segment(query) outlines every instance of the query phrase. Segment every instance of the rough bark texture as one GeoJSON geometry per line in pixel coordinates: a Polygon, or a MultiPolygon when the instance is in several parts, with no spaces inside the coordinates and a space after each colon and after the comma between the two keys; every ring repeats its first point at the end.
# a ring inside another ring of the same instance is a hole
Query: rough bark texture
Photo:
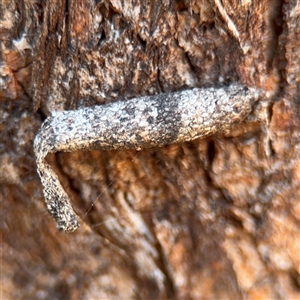
{"type": "Polygon", "coordinates": [[[64,1],[0,0],[0,100],[1,260],[2,299],[98,299],[102,298],[175,299],[299,299],[300,283],[300,247],[299,232],[300,210],[300,43],[300,7],[298,1],[221,1],[217,0],[187,1],[64,1]],[[229,133],[191,142],[139,151],[98,151],[49,154],[48,159],[72,199],[75,210],[86,223],[73,234],[59,233],[46,209],[33,153],[33,139],[44,118],[54,111],[68,110],[130,98],[197,87],[218,86],[232,81],[266,90],[266,94],[246,120],[229,133]]]}

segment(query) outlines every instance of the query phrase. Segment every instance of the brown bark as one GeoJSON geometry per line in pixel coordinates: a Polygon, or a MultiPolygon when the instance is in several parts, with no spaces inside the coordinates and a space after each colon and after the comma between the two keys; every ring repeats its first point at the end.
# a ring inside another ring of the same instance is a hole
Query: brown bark
{"type": "Polygon", "coordinates": [[[299,94],[300,88],[300,29],[298,25],[300,14],[298,1],[219,1],[215,0],[191,1],[34,1],[0,0],[0,101],[1,139],[0,143],[2,295],[2,299],[99,299],[103,298],[180,299],[294,299],[299,298],[300,284],[299,222],[300,176],[299,144],[300,126],[299,94]],[[76,211],[86,223],[73,234],[59,233],[45,208],[40,181],[37,175],[32,143],[43,118],[55,110],[74,109],[134,97],[195,87],[215,86],[234,81],[264,89],[266,94],[246,121],[230,133],[192,142],[140,151],[99,151],[64,153],[48,156],[72,200],[76,211]]]}

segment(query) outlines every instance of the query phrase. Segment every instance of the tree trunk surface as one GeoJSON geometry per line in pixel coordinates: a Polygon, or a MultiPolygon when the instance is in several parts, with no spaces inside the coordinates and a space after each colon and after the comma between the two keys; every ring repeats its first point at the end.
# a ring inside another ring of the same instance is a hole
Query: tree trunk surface
{"type": "Polygon", "coordinates": [[[141,1],[53,0],[46,1],[16,0],[0,0],[0,101],[1,259],[1,299],[300,299],[300,293],[300,50],[300,1],[254,0],[250,1],[224,0],[141,1]],[[48,155],[48,159],[70,197],[75,210],[82,219],[80,228],[73,233],[58,232],[45,206],[41,182],[36,171],[33,140],[44,119],[54,111],[69,110],[143,96],[170,92],[197,87],[218,87],[235,82],[265,91],[247,119],[229,132],[190,142],[136,151],[81,151],[48,155]]]}

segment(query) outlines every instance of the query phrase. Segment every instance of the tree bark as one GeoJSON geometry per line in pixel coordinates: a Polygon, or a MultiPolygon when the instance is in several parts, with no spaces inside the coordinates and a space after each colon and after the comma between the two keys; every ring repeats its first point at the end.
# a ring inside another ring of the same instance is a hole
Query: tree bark
{"type": "Polygon", "coordinates": [[[175,299],[295,299],[300,296],[300,237],[299,233],[300,209],[300,111],[299,107],[300,77],[300,13],[298,1],[231,1],[225,0],[181,1],[88,1],[60,0],[38,1],[0,0],[0,101],[1,139],[0,143],[2,299],[100,299],[104,298],[175,299]],[[58,232],[53,220],[47,212],[33,152],[33,140],[44,119],[54,111],[70,110],[148,95],[172,92],[195,87],[217,87],[236,82],[263,90],[264,94],[246,120],[230,131],[195,141],[138,151],[94,151],[50,154],[48,159],[72,201],[73,207],[83,221],[80,228],[72,234],[58,232]]]}

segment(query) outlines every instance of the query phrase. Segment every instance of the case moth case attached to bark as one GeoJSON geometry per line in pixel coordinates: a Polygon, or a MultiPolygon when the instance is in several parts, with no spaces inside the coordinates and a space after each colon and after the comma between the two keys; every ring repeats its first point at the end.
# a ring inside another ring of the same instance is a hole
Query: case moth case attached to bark
{"type": "Polygon", "coordinates": [[[102,149],[106,150],[117,149],[138,149],[153,147],[160,147],[164,145],[183,142],[206,137],[215,133],[229,130],[234,125],[244,120],[247,115],[251,112],[254,102],[258,100],[259,94],[258,89],[248,88],[238,84],[233,84],[227,87],[217,88],[197,88],[171,93],[140,97],[134,99],[121,101],[109,104],[69,111],[55,112],[45,120],[35,138],[34,145],[38,173],[41,179],[46,205],[49,212],[56,221],[58,229],[68,232],[76,230],[79,225],[79,219],[72,207],[68,196],[61,185],[57,176],[45,159],[47,154],[61,151],[68,152],[80,150],[102,149]]]}

